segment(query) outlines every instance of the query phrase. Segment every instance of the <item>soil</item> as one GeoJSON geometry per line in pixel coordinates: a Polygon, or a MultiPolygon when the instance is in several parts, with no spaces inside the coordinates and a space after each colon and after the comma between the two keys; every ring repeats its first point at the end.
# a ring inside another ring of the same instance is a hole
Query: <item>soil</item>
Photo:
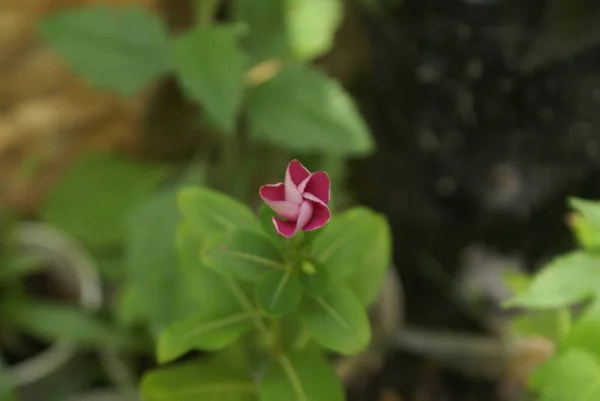
{"type": "MultiPolygon", "coordinates": [[[[524,71],[519,64],[531,48],[549,2],[525,2],[518,0],[473,1],[451,0],[404,0],[401,5],[389,6],[381,16],[363,15],[372,50],[372,72],[356,94],[379,144],[376,156],[352,164],[351,190],[358,201],[388,215],[394,234],[395,261],[405,285],[407,322],[444,330],[485,331],[482,322],[472,318],[427,274],[426,264],[433,260],[455,286],[462,251],[473,243],[482,243],[501,254],[516,253],[532,271],[550,257],[573,247],[573,239],[565,224],[568,195],[600,199],[600,140],[598,136],[600,104],[600,48],[595,45],[568,58],[547,62],[535,71],[524,71]]],[[[514,396],[503,383],[469,379],[434,365],[419,356],[399,353],[388,356],[383,367],[364,388],[351,390],[351,401],[514,401],[514,396]]]]}

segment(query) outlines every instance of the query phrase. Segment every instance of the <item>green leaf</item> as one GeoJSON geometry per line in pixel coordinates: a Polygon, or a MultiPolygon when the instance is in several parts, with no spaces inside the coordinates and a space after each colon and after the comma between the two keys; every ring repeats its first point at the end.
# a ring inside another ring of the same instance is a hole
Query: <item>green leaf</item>
{"type": "Polygon", "coordinates": [[[249,374],[209,361],[204,360],[191,362],[168,368],[155,370],[146,374],[141,383],[141,395],[145,401],[183,401],[206,400],[241,401],[256,401],[256,387],[249,374]]]}
{"type": "Polygon", "coordinates": [[[313,243],[312,252],[313,256],[328,268],[332,282],[345,281],[365,305],[371,303],[377,296],[381,288],[387,270],[391,263],[391,230],[384,216],[362,207],[356,207],[334,217],[322,230],[313,243]]]}
{"type": "Polygon", "coordinates": [[[373,151],[374,144],[367,127],[353,101],[339,84],[311,67],[299,64],[285,66],[276,76],[261,85],[248,90],[248,114],[251,137],[256,140],[263,140],[293,151],[327,153],[333,155],[367,155],[373,151]]]}
{"type": "Polygon", "coordinates": [[[237,112],[242,98],[244,73],[246,61],[244,55],[238,47],[238,38],[240,31],[238,26],[212,26],[208,27],[198,26],[180,36],[174,43],[174,67],[183,87],[190,97],[199,102],[219,125],[223,131],[230,133],[235,130],[237,112]]]}
{"type": "Polygon", "coordinates": [[[299,276],[299,281],[306,293],[312,296],[321,296],[326,294],[330,288],[330,277],[327,268],[321,263],[317,261],[308,261],[303,262],[302,271],[299,276]]]}
{"type": "Polygon", "coordinates": [[[242,45],[251,56],[254,62],[257,63],[272,58],[277,58],[284,56],[288,53],[288,42],[286,22],[286,6],[287,0],[246,0],[233,2],[238,19],[249,27],[249,33],[243,36],[241,40],[242,45]]]}
{"type": "Polygon", "coordinates": [[[600,299],[595,299],[593,303],[587,307],[584,313],[576,322],[569,331],[561,343],[561,347],[570,348],[575,348],[587,351],[594,355],[595,357],[600,359],[600,344],[598,340],[600,337],[600,299]]]}
{"type": "Polygon", "coordinates": [[[289,0],[287,8],[287,23],[288,23],[291,46],[297,58],[304,60],[310,60],[330,50],[333,45],[336,32],[338,27],[341,22],[343,14],[343,6],[341,0],[289,0]]]}
{"type": "Polygon", "coordinates": [[[7,315],[12,324],[33,336],[52,343],[60,340],[69,341],[81,346],[88,347],[109,346],[130,349],[136,349],[140,343],[126,333],[120,332],[114,327],[82,310],[75,307],[37,301],[27,301],[12,304],[7,315]]]}
{"type": "Polygon", "coordinates": [[[128,237],[125,250],[125,264],[130,282],[135,289],[136,295],[141,312],[149,322],[153,332],[158,333],[164,326],[190,315],[195,312],[197,306],[187,289],[182,276],[177,268],[178,262],[178,254],[175,242],[176,231],[181,217],[177,207],[177,189],[172,189],[160,193],[142,203],[130,214],[127,227],[128,237]]]}
{"type": "Polygon", "coordinates": [[[539,394],[539,401],[590,401],[600,399],[600,364],[597,358],[590,354],[580,350],[572,349],[552,359],[544,365],[534,374],[533,387],[539,394]]]}
{"type": "Polygon", "coordinates": [[[31,255],[17,255],[19,256],[0,258],[0,283],[8,283],[38,271],[42,266],[40,263],[39,257],[31,255]]]}
{"type": "Polygon", "coordinates": [[[114,8],[102,5],[93,5],[82,8],[63,11],[51,15],[43,19],[39,25],[39,31],[44,39],[59,55],[65,59],[73,70],[84,77],[93,85],[99,88],[113,89],[124,95],[134,95],[152,81],[169,70],[171,61],[170,46],[167,30],[158,16],[150,13],[139,7],[132,6],[121,8],[114,8]]]}
{"type": "Polygon", "coordinates": [[[224,348],[233,342],[250,329],[252,325],[252,319],[256,316],[256,312],[243,310],[239,305],[228,309],[221,308],[203,311],[203,312],[172,324],[165,329],[159,337],[157,354],[160,363],[169,362],[192,350],[216,351],[224,348]]]}
{"type": "Polygon", "coordinates": [[[237,229],[226,234],[208,239],[202,250],[202,260],[210,267],[221,273],[247,281],[258,281],[265,272],[285,269],[283,257],[274,245],[263,235],[250,230],[237,229]]]}
{"type": "Polygon", "coordinates": [[[302,298],[302,288],[299,283],[297,275],[290,270],[279,270],[264,274],[256,288],[257,300],[264,311],[271,316],[280,316],[294,311],[298,306],[302,298]]]}
{"type": "Polygon", "coordinates": [[[178,201],[180,211],[189,224],[191,229],[201,238],[205,238],[225,231],[229,231],[238,228],[244,228],[260,230],[260,227],[255,216],[250,208],[233,198],[214,190],[201,187],[190,187],[184,189],[179,192],[178,201]]]}
{"type": "Polygon", "coordinates": [[[563,316],[564,310],[541,310],[528,311],[521,315],[514,318],[510,321],[511,332],[517,335],[527,336],[536,335],[558,342],[564,333],[562,333],[563,316]]]}
{"type": "Polygon", "coordinates": [[[121,157],[99,153],[89,153],[76,160],[50,193],[42,211],[43,220],[67,232],[93,247],[119,245],[125,238],[125,225],[127,213],[140,202],[150,195],[167,173],[165,168],[143,164],[121,157]]]}
{"type": "Polygon", "coordinates": [[[200,257],[200,242],[186,222],[181,222],[177,231],[177,236],[176,240],[179,254],[179,264],[184,284],[193,298],[197,301],[198,307],[201,311],[222,308],[230,308],[239,304],[238,299],[232,295],[230,287],[223,276],[218,273],[201,262],[200,257]]]}
{"type": "Polygon", "coordinates": [[[305,297],[300,309],[300,317],[303,326],[320,345],[342,354],[353,354],[363,350],[369,345],[371,336],[370,325],[365,309],[356,296],[347,288],[338,286],[322,297],[305,297]]]}
{"type": "Polygon", "coordinates": [[[344,401],[343,389],[340,381],[326,359],[321,355],[315,352],[303,352],[301,353],[284,354],[269,363],[266,372],[259,385],[260,401],[344,401]]]}
{"type": "Polygon", "coordinates": [[[576,251],[556,258],[542,269],[534,276],[531,284],[527,290],[505,303],[507,307],[520,306],[535,309],[546,309],[572,305],[589,297],[596,291],[600,280],[600,259],[581,251],[576,251]]]}
{"type": "Polygon", "coordinates": [[[569,205],[580,214],[574,219],[572,227],[580,245],[585,248],[591,251],[596,251],[600,250],[600,202],[576,198],[569,198],[569,205]]]}

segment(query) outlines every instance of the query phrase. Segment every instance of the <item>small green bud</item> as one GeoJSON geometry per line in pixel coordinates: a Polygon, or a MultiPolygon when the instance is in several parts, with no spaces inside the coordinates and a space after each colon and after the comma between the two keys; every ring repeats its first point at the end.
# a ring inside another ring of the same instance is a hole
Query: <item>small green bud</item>
{"type": "Polygon", "coordinates": [[[302,264],[302,271],[306,274],[308,275],[312,275],[316,274],[316,269],[314,265],[309,261],[305,260],[302,264]]]}

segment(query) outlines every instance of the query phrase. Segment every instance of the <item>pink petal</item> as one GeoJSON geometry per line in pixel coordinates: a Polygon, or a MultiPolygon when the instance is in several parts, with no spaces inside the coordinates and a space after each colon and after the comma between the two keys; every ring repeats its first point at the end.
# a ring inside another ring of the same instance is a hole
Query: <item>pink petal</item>
{"type": "Polygon", "coordinates": [[[293,222],[284,221],[279,218],[275,216],[273,218],[273,223],[278,233],[288,238],[292,237],[296,232],[296,224],[297,223],[293,222]]]}
{"type": "Polygon", "coordinates": [[[285,200],[295,202],[299,204],[302,203],[302,197],[301,193],[298,189],[298,185],[300,185],[306,178],[310,176],[310,172],[297,160],[292,160],[288,165],[286,172],[285,183],[285,200]]]}
{"type": "Polygon", "coordinates": [[[313,213],[313,202],[309,201],[305,201],[301,204],[299,213],[296,224],[296,230],[302,230],[306,224],[310,221],[313,213]]]}
{"type": "Polygon", "coordinates": [[[285,186],[282,182],[277,184],[269,185],[264,185],[259,189],[259,193],[261,197],[265,202],[269,202],[284,201],[285,199],[285,186]]]}
{"type": "Polygon", "coordinates": [[[264,202],[279,215],[287,219],[295,221],[297,220],[300,210],[300,204],[283,200],[285,197],[285,193],[284,184],[276,184],[274,185],[265,185],[260,188],[259,193],[264,202]]]}
{"type": "Polygon", "coordinates": [[[330,181],[329,177],[327,173],[322,171],[318,171],[312,174],[299,185],[298,188],[304,195],[311,194],[322,202],[326,205],[330,202],[330,181]]]}
{"type": "Polygon", "coordinates": [[[319,228],[325,225],[331,218],[331,214],[329,208],[325,205],[319,202],[315,202],[313,205],[313,212],[311,218],[303,228],[303,230],[307,231],[311,231],[319,228]]]}

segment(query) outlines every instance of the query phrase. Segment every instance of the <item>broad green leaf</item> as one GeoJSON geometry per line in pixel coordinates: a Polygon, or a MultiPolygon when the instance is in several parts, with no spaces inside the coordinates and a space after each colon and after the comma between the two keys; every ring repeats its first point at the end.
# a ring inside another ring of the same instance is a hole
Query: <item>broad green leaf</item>
{"type": "Polygon", "coordinates": [[[51,342],[63,340],[72,342],[80,346],[88,347],[109,346],[130,349],[135,349],[140,345],[138,341],[115,327],[93,316],[78,308],[64,305],[34,301],[14,303],[8,309],[7,316],[11,323],[32,336],[51,342]]]}
{"type": "Polygon", "coordinates": [[[572,227],[580,245],[585,248],[592,251],[596,251],[600,250],[600,202],[576,198],[569,198],[569,205],[579,213],[573,220],[572,227]]]}
{"type": "Polygon", "coordinates": [[[591,354],[575,349],[570,349],[554,358],[541,367],[534,375],[532,383],[533,387],[539,395],[539,401],[589,401],[600,400],[600,363],[598,359],[591,354]]]}
{"type": "Polygon", "coordinates": [[[166,325],[190,315],[197,307],[187,288],[178,268],[178,254],[176,246],[176,231],[181,217],[177,207],[177,193],[176,188],[160,193],[140,204],[130,215],[127,228],[128,237],[125,250],[125,264],[130,282],[134,286],[140,310],[149,322],[152,330],[156,334],[166,325]]]}
{"type": "Polygon", "coordinates": [[[260,401],[344,401],[344,393],[342,384],[327,360],[317,352],[303,352],[299,353],[284,354],[269,363],[265,374],[259,384],[260,401]]]}
{"type": "Polygon", "coordinates": [[[103,5],[93,5],[82,8],[62,11],[50,15],[40,22],[39,31],[44,39],[59,55],[65,59],[73,70],[84,77],[95,87],[115,90],[124,95],[134,95],[142,89],[150,82],[168,71],[171,65],[170,44],[166,28],[158,16],[135,6],[116,8],[103,5]]]}
{"type": "Polygon", "coordinates": [[[42,211],[43,220],[67,232],[93,247],[119,245],[125,238],[126,215],[136,205],[150,195],[167,173],[166,168],[143,164],[121,157],[99,153],[89,153],[76,160],[50,193],[42,211]]]}
{"type": "Polygon", "coordinates": [[[354,354],[366,348],[369,344],[371,336],[370,325],[365,309],[356,296],[348,289],[342,286],[337,286],[324,296],[320,297],[305,297],[300,309],[300,317],[303,326],[318,343],[327,348],[342,354],[354,354]]]}
{"type": "Polygon", "coordinates": [[[256,288],[256,293],[257,299],[261,307],[268,315],[275,316],[280,316],[294,311],[298,306],[302,298],[302,288],[299,283],[297,275],[290,270],[279,270],[264,274],[256,288]]]}
{"type": "Polygon", "coordinates": [[[597,291],[600,280],[600,259],[581,251],[576,251],[556,258],[542,269],[534,276],[531,284],[527,290],[505,303],[507,307],[520,306],[535,309],[546,309],[572,305],[573,303],[584,300],[597,291]]]}
{"type": "Polygon", "coordinates": [[[241,41],[242,45],[247,51],[256,63],[272,58],[277,58],[287,55],[288,51],[288,43],[286,21],[286,4],[288,0],[245,0],[233,2],[238,19],[250,28],[248,33],[242,37],[241,41]]]}
{"type": "Polygon", "coordinates": [[[318,237],[314,240],[312,250],[313,256],[328,268],[332,282],[346,281],[348,285],[365,305],[371,303],[377,296],[381,288],[387,269],[391,263],[391,230],[385,218],[381,215],[363,207],[356,207],[334,217],[321,231],[318,237]]]}
{"type": "Polygon", "coordinates": [[[600,360],[600,343],[598,340],[600,337],[600,299],[595,299],[592,304],[587,307],[583,315],[579,318],[569,331],[564,339],[561,343],[561,347],[581,349],[591,353],[600,360]]]}
{"type": "Polygon", "coordinates": [[[180,267],[183,281],[189,292],[197,303],[200,310],[209,310],[223,308],[230,308],[239,304],[238,300],[232,293],[224,277],[201,262],[200,257],[200,242],[193,233],[187,222],[181,222],[177,231],[177,244],[179,255],[180,267]]]}
{"type": "Polygon", "coordinates": [[[510,320],[510,324],[511,332],[517,335],[527,336],[534,335],[540,336],[558,342],[561,338],[563,334],[563,314],[568,312],[564,310],[541,310],[527,311],[521,315],[510,320]]]}
{"type": "Polygon", "coordinates": [[[239,306],[227,309],[223,308],[208,310],[172,324],[165,329],[159,337],[157,354],[160,363],[169,362],[192,350],[216,351],[224,348],[233,342],[250,329],[252,325],[252,321],[257,312],[244,310],[239,306]]]}
{"type": "Polygon", "coordinates": [[[247,281],[258,281],[264,273],[275,270],[281,270],[285,268],[283,257],[277,248],[263,235],[251,230],[236,229],[224,235],[208,238],[202,249],[202,261],[212,268],[221,273],[247,281]]]}
{"type": "Polygon", "coordinates": [[[248,92],[248,115],[251,137],[256,140],[263,140],[290,150],[302,152],[316,152],[334,155],[366,155],[374,151],[374,142],[365,123],[352,99],[339,84],[308,65],[295,64],[286,66],[274,77],[261,85],[251,88],[248,92]]]}
{"type": "Polygon", "coordinates": [[[179,192],[178,201],[180,211],[189,224],[191,229],[201,238],[208,237],[221,232],[228,231],[238,228],[246,228],[260,230],[259,224],[251,209],[242,203],[233,198],[214,190],[201,187],[190,187],[184,189],[179,192]]]}
{"type": "Polygon", "coordinates": [[[189,96],[201,104],[223,131],[230,133],[235,130],[237,112],[242,98],[244,73],[246,60],[238,46],[239,26],[197,26],[176,39],[174,46],[174,68],[183,87],[189,96]]]}
{"type": "Polygon", "coordinates": [[[141,385],[141,395],[145,401],[192,401],[211,400],[234,401],[256,401],[256,387],[250,375],[212,361],[203,360],[186,363],[167,368],[151,371],[144,376],[141,385]]]}
{"type": "Polygon", "coordinates": [[[287,7],[287,21],[291,46],[296,57],[303,60],[310,60],[330,50],[333,45],[336,32],[338,27],[341,22],[343,14],[343,5],[341,0],[289,0],[287,7]]]}
{"type": "Polygon", "coordinates": [[[300,283],[307,294],[313,296],[321,296],[327,293],[330,288],[330,277],[327,268],[321,263],[317,261],[310,261],[308,260],[303,263],[299,279],[300,283]]]}

